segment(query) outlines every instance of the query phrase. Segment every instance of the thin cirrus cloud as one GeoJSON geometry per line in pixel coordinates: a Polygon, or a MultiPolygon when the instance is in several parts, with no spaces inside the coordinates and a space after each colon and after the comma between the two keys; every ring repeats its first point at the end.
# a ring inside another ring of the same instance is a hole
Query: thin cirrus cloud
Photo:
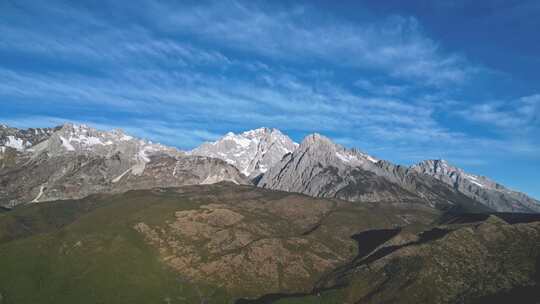
{"type": "Polygon", "coordinates": [[[423,35],[422,30],[416,19],[411,17],[394,16],[364,24],[354,24],[330,18],[313,11],[308,7],[270,12],[255,6],[235,1],[221,1],[208,5],[185,8],[163,5],[153,5],[154,11],[163,17],[162,26],[171,32],[190,33],[205,40],[222,44],[230,48],[253,52],[264,56],[292,61],[321,60],[332,64],[363,69],[373,69],[395,77],[420,81],[425,84],[438,85],[462,82],[479,70],[460,55],[445,53],[437,43],[423,35]]]}
{"type": "Polygon", "coordinates": [[[457,112],[464,118],[471,121],[495,126],[499,128],[503,131],[521,133],[533,130],[538,130],[540,127],[540,94],[535,94],[528,96],[524,96],[515,100],[484,103],[474,105],[467,109],[457,112]]]}

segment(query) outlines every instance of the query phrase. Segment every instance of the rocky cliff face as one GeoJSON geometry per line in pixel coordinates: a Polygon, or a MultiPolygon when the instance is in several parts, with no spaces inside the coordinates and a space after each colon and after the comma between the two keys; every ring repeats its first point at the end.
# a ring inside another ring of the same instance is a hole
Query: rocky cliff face
{"type": "Polygon", "coordinates": [[[259,182],[258,186],[265,188],[302,193],[313,196],[324,197],[335,197],[350,201],[404,203],[420,203],[443,209],[456,208],[463,208],[469,211],[487,211],[488,209],[436,179],[426,176],[422,176],[406,167],[394,165],[385,161],[380,161],[373,157],[356,150],[349,150],[332,142],[327,138],[316,133],[307,137],[294,153],[286,155],[283,159],[266,173],[259,182]]]}
{"type": "Polygon", "coordinates": [[[275,164],[280,161],[285,154],[293,152],[298,145],[277,129],[261,128],[244,132],[240,134],[229,133],[218,141],[210,143],[206,143],[190,152],[194,155],[198,155],[219,158],[235,166],[245,175],[251,178],[254,178],[265,172],[275,164]]]}
{"type": "Polygon", "coordinates": [[[51,128],[35,128],[23,129],[11,128],[5,125],[0,124],[0,147],[16,149],[15,150],[19,151],[24,151],[41,142],[49,138],[54,132],[59,130],[61,127],[51,128]]]}
{"type": "Polygon", "coordinates": [[[540,202],[522,193],[508,189],[502,185],[495,182],[486,177],[470,174],[459,168],[453,166],[444,160],[427,160],[410,167],[414,170],[420,173],[431,176],[449,185],[468,196],[484,204],[494,210],[501,212],[540,212],[540,202]]]}
{"type": "Polygon", "coordinates": [[[59,130],[61,127],[53,128],[37,128],[23,129],[11,128],[0,123],[0,170],[5,168],[14,166],[18,163],[25,161],[28,158],[24,157],[29,153],[24,153],[31,151],[33,146],[48,139],[54,132],[59,130]]]}
{"type": "Polygon", "coordinates": [[[93,193],[110,192],[118,192],[134,189],[174,186],[189,184],[212,183],[223,181],[231,181],[237,183],[247,183],[246,178],[241,175],[236,168],[223,161],[206,157],[190,156],[176,149],[134,138],[120,131],[103,132],[89,127],[67,124],[51,133],[48,138],[34,145],[25,144],[24,150],[17,150],[9,164],[0,169],[0,206],[11,207],[25,203],[33,203],[59,199],[80,198],[93,193]]]}

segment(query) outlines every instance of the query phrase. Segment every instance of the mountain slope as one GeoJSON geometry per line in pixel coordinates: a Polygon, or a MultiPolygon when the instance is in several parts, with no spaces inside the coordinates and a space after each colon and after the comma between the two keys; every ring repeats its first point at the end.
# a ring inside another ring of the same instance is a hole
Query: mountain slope
{"type": "Polygon", "coordinates": [[[253,130],[244,132],[240,134],[229,133],[219,140],[211,143],[205,143],[190,152],[194,155],[199,155],[218,158],[226,161],[235,166],[245,175],[254,178],[265,172],[280,160],[285,154],[293,152],[298,145],[277,129],[260,128],[253,130]]]}
{"type": "Polygon", "coordinates": [[[23,151],[49,138],[51,134],[60,129],[60,127],[52,128],[35,128],[23,129],[11,128],[5,125],[0,124],[0,148],[2,147],[6,148],[9,147],[19,151],[23,151]]]}
{"type": "Polygon", "coordinates": [[[51,200],[80,198],[93,193],[126,191],[131,189],[148,188],[156,186],[178,186],[188,184],[213,183],[225,180],[240,183],[248,182],[234,167],[220,160],[206,157],[191,156],[172,148],[134,138],[117,130],[109,132],[100,131],[89,127],[66,124],[52,133],[47,139],[15,155],[9,166],[0,170],[0,206],[11,207],[24,203],[33,203],[51,200]]]}
{"type": "Polygon", "coordinates": [[[18,163],[26,160],[24,155],[27,150],[31,150],[31,147],[48,139],[54,132],[59,130],[61,127],[53,128],[37,128],[23,129],[11,128],[0,123],[0,170],[5,168],[14,166],[18,163]]]}
{"type": "Polygon", "coordinates": [[[285,191],[297,192],[318,197],[335,197],[350,201],[401,203],[419,203],[443,209],[458,208],[469,211],[489,211],[489,209],[459,193],[447,185],[431,177],[425,177],[405,167],[392,165],[388,162],[378,160],[364,153],[354,150],[349,150],[335,144],[325,137],[317,134],[307,136],[294,153],[287,155],[264,175],[257,185],[261,187],[285,191]]]}
{"type": "Polygon", "coordinates": [[[485,177],[471,174],[465,172],[461,169],[453,166],[444,160],[427,160],[413,166],[412,169],[420,173],[434,177],[453,187],[468,196],[484,204],[490,208],[499,212],[540,212],[540,202],[522,193],[511,190],[485,177]]]}
{"type": "MultiPolygon", "coordinates": [[[[285,298],[274,303],[319,303],[320,299],[329,299],[324,303],[360,303],[364,304],[387,303],[470,303],[474,304],[513,303],[536,304],[540,298],[540,224],[539,220],[527,223],[509,224],[497,216],[492,215],[485,220],[468,224],[440,226],[416,235],[401,232],[384,244],[331,273],[322,280],[316,289],[321,291],[308,296],[285,298]]],[[[364,234],[359,236],[359,244],[371,236],[364,234]]],[[[258,303],[247,301],[243,304],[258,303]]]]}
{"type": "Polygon", "coordinates": [[[509,224],[493,215],[473,222],[452,218],[453,224],[434,225],[442,212],[422,205],[361,204],[332,199],[319,199],[301,195],[227,183],[129,191],[124,193],[91,195],[81,200],[58,201],[22,206],[0,214],[0,295],[4,304],[46,303],[239,303],[467,303],[506,292],[524,290],[528,293],[515,294],[513,299],[521,303],[535,303],[524,301],[523,295],[538,295],[540,255],[540,224],[538,217],[509,224]]]}
{"type": "Polygon", "coordinates": [[[386,229],[411,223],[418,226],[426,225],[440,215],[430,208],[399,208],[311,198],[306,196],[226,183],[166,189],[136,190],[120,194],[93,195],[81,200],[50,202],[19,207],[0,215],[0,293],[5,303],[205,303],[230,303],[239,298],[260,296],[278,292],[309,292],[323,273],[351,260],[357,253],[356,242],[349,236],[368,229],[386,229]]]}

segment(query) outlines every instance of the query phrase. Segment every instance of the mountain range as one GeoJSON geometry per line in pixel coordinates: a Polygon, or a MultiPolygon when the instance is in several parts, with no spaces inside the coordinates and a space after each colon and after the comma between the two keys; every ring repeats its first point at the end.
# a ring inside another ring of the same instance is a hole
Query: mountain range
{"type": "Polygon", "coordinates": [[[93,193],[109,192],[113,193],[136,189],[211,183],[230,181],[240,184],[250,184],[269,189],[300,193],[316,197],[337,198],[354,202],[369,202],[422,204],[439,209],[466,212],[540,212],[540,202],[522,193],[511,190],[485,177],[467,173],[443,160],[427,160],[409,167],[378,159],[357,149],[347,149],[318,134],[309,135],[299,145],[277,129],[261,128],[237,134],[229,133],[217,141],[205,143],[189,152],[129,136],[120,130],[102,131],[82,125],[66,124],[55,128],[21,129],[0,126],[0,193],[0,205],[9,208],[21,204],[71,198],[81,198],[93,193]]]}

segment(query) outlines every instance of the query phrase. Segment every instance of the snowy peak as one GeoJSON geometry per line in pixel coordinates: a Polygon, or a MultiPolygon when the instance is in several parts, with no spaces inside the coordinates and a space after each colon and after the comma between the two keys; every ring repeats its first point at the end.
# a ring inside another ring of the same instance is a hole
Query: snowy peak
{"type": "Polygon", "coordinates": [[[110,156],[118,153],[125,157],[128,157],[136,161],[147,163],[152,155],[161,153],[173,156],[182,153],[176,149],[133,137],[118,129],[110,131],[103,131],[92,128],[86,125],[78,125],[69,123],[62,126],[60,130],[54,133],[48,141],[46,147],[40,147],[50,153],[55,154],[59,154],[72,152],[83,153],[88,153],[106,156],[110,156]]]}
{"type": "Polygon", "coordinates": [[[297,148],[298,144],[294,143],[290,138],[276,129],[264,128],[260,128],[237,134],[230,132],[220,139],[214,142],[206,143],[191,151],[192,154],[197,155],[219,158],[235,166],[245,175],[253,178],[265,172],[282,158],[286,153],[291,153],[297,148]]]}
{"type": "MultiPolygon", "coordinates": [[[[74,143],[81,148],[89,147],[97,145],[112,145],[119,142],[133,140],[133,137],[125,134],[122,130],[117,129],[112,131],[100,131],[86,125],[64,124],[59,132],[64,140],[62,141],[69,144],[74,143]]],[[[72,149],[66,147],[67,151],[72,149]]]]}

